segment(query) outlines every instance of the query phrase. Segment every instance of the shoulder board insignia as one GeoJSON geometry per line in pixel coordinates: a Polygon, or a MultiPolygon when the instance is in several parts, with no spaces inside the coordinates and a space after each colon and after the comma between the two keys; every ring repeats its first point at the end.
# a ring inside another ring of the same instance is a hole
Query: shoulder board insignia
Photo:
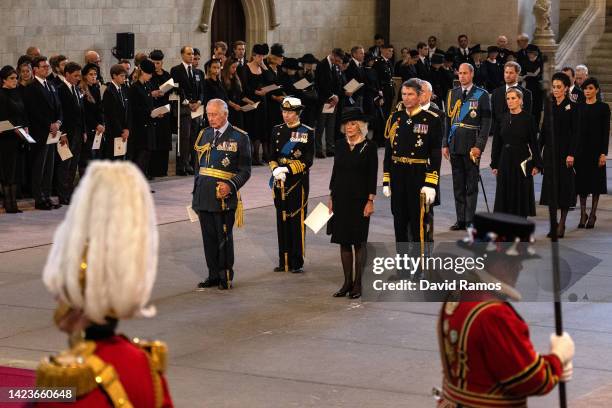
{"type": "Polygon", "coordinates": [[[37,368],[36,375],[36,387],[55,388],[75,387],[77,397],[85,395],[97,388],[99,385],[96,381],[96,375],[93,368],[88,362],[88,358],[93,355],[96,348],[95,342],[87,341],[78,344],[71,349],[63,352],[58,355],[48,357],[42,360],[37,368]]]}
{"type": "Polygon", "coordinates": [[[233,129],[245,135],[247,135],[247,132],[237,127],[232,125],[233,129]]]}
{"type": "Polygon", "coordinates": [[[273,126],[274,128],[279,127],[281,127],[285,124],[282,123],[280,124],[278,124],[273,126]]]}
{"type": "Polygon", "coordinates": [[[305,128],[310,131],[312,131],[315,129],[302,123],[301,126],[305,128]]]}
{"type": "Polygon", "coordinates": [[[152,365],[152,368],[159,373],[165,373],[167,366],[167,357],[168,351],[166,343],[161,341],[148,341],[137,338],[135,338],[130,341],[148,354],[152,365]]]}
{"type": "Polygon", "coordinates": [[[437,113],[430,110],[426,110],[424,111],[430,114],[435,117],[439,117],[439,115],[437,113]]]}

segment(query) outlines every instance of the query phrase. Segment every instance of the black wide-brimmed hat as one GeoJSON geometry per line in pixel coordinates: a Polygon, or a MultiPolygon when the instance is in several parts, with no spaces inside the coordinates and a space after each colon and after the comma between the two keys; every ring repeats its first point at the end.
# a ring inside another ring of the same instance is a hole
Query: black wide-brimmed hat
{"type": "Polygon", "coordinates": [[[282,67],[287,69],[294,70],[298,70],[302,67],[300,67],[298,59],[294,58],[285,58],[283,62],[282,67]]]}
{"type": "Polygon", "coordinates": [[[341,123],[343,124],[350,121],[358,121],[367,122],[369,121],[369,117],[363,113],[361,109],[354,107],[346,108],[342,111],[341,119],[341,123]]]}
{"type": "Polygon", "coordinates": [[[267,44],[265,43],[261,43],[263,44],[254,44],[254,45],[252,49],[252,53],[255,54],[265,56],[269,53],[269,48],[267,44]]]}
{"type": "Polygon", "coordinates": [[[320,61],[316,59],[313,54],[309,53],[307,53],[302,56],[302,57],[298,59],[299,62],[303,64],[316,64],[320,61]]]}
{"type": "Polygon", "coordinates": [[[496,52],[499,53],[500,51],[499,47],[495,46],[490,46],[488,47],[487,48],[487,53],[492,53],[496,52]]]}
{"type": "Polygon", "coordinates": [[[270,50],[270,54],[279,57],[284,57],[284,49],[282,44],[278,43],[274,43],[271,47],[270,50]]]}
{"type": "Polygon", "coordinates": [[[443,55],[439,53],[434,53],[431,58],[431,64],[443,64],[444,60],[444,55],[443,55]]]}
{"type": "Polygon", "coordinates": [[[145,59],[140,63],[140,67],[141,71],[147,74],[153,74],[155,71],[155,67],[154,63],[150,60],[149,59],[145,59]]]}
{"type": "Polygon", "coordinates": [[[526,48],[526,52],[529,53],[529,52],[540,53],[540,50],[536,45],[532,44],[528,44],[526,48]]]}
{"type": "Polygon", "coordinates": [[[458,246],[476,253],[490,255],[505,256],[511,259],[518,259],[539,258],[533,248],[535,224],[526,218],[510,214],[494,212],[492,213],[475,213],[473,226],[468,229],[468,236],[457,242],[458,246]]]}
{"type": "Polygon", "coordinates": [[[164,59],[164,55],[162,51],[158,49],[154,49],[156,50],[151,51],[149,55],[149,58],[154,61],[161,61],[164,59]]]}

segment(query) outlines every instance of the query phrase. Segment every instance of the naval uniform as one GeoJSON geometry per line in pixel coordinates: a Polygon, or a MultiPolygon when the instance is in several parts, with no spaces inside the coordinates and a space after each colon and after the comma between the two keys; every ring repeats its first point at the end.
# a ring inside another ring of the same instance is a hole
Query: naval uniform
{"type": "Polygon", "coordinates": [[[443,147],[449,147],[452,172],[457,223],[461,225],[468,225],[472,223],[477,204],[479,173],[479,160],[473,161],[470,156],[470,148],[477,147],[480,151],[482,157],[490,130],[492,118],[489,94],[482,88],[472,85],[466,94],[461,86],[455,88],[448,93],[447,100],[447,117],[446,136],[443,141],[443,147]]]}
{"type": "Polygon", "coordinates": [[[420,191],[423,186],[437,188],[438,184],[441,161],[441,145],[443,134],[440,117],[437,113],[428,110],[424,110],[419,107],[411,115],[404,110],[394,112],[388,119],[385,131],[385,153],[383,166],[383,186],[391,186],[391,208],[394,219],[395,238],[397,242],[418,242],[421,238],[421,220],[420,191]],[[411,231],[411,238],[407,235],[411,231]]]}
{"type": "Polygon", "coordinates": [[[242,225],[242,204],[240,198],[239,190],[251,176],[251,148],[247,133],[240,129],[233,126],[228,122],[221,129],[205,128],[199,134],[194,147],[198,157],[199,169],[195,177],[192,206],[193,210],[198,212],[202,233],[206,261],[209,272],[209,278],[212,283],[222,282],[227,283],[232,281],[234,257],[232,228],[236,219],[237,227],[242,225]],[[232,191],[223,199],[218,199],[216,193],[218,180],[227,183],[232,191]]]}
{"type": "Polygon", "coordinates": [[[286,175],[284,186],[285,199],[283,200],[280,182],[272,178],[274,201],[276,212],[279,255],[279,268],[295,271],[299,270],[304,266],[305,230],[304,221],[307,210],[309,187],[309,169],[313,163],[314,149],[314,130],[299,122],[291,126],[284,124],[274,126],[271,137],[271,159],[268,165],[272,171],[278,167],[286,167],[289,171],[286,175]],[[288,255],[288,265],[285,265],[285,251],[288,255]],[[283,222],[283,212],[284,212],[287,220],[283,222]]]}
{"type": "Polygon", "coordinates": [[[442,307],[438,324],[438,337],[443,370],[443,388],[441,398],[438,403],[438,408],[479,407],[527,407],[527,396],[542,395],[551,391],[558,382],[563,371],[562,363],[556,354],[541,355],[536,352],[530,339],[528,325],[509,303],[488,294],[477,301],[445,302],[442,307]]]}

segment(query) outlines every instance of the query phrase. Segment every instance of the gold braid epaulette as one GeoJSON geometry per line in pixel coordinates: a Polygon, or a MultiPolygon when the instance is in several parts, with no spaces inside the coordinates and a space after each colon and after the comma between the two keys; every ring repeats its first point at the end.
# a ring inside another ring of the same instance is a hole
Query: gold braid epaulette
{"type": "Polygon", "coordinates": [[[75,387],[77,398],[84,396],[100,387],[112,401],[114,407],[133,408],[123,387],[116,371],[112,365],[107,363],[95,354],[96,343],[92,341],[82,341],[69,350],[61,353],[57,356],[53,356],[43,359],[37,369],[36,386],[47,388],[62,388],[75,387]]]}
{"type": "Polygon", "coordinates": [[[161,379],[161,375],[165,373],[167,366],[167,357],[168,351],[166,343],[159,341],[147,341],[137,338],[135,338],[130,341],[146,353],[150,368],[154,390],[156,404],[156,408],[161,408],[163,404],[164,396],[161,379]]]}

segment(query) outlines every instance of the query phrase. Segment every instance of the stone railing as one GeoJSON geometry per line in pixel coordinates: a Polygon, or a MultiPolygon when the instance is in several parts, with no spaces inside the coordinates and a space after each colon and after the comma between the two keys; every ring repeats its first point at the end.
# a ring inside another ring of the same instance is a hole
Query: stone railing
{"type": "Polygon", "coordinates": [[[584,64],[593,47],[595,46],[605,29],[606,0],[589,0],[589,4],[572,25],[559,43],[556,54],[555,63],[556,69],[559,70],[565,66],[575,66],[579,64],[584,64]]]}

